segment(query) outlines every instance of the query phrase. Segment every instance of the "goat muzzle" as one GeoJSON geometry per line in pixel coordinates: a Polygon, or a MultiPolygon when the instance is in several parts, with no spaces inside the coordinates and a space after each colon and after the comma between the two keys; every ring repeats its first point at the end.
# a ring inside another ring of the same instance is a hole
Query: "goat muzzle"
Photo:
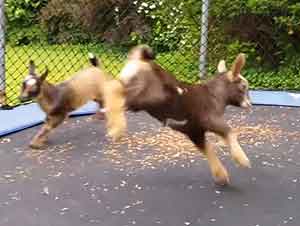
{"type": "Polygon", "coordinates": [[[245,98],[241,104],[241,107],[245,109],[250,112],[251,112],[252,106],[250,99],[248,97],[246,98],[245,98]]]}

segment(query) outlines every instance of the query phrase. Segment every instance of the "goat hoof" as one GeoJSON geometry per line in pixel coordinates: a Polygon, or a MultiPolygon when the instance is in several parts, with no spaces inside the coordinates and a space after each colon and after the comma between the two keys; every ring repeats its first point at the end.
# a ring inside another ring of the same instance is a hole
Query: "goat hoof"
{"type": "Polygon", "coordinates": [[[230,182],[229,178],[215,178],[215,182],[216,184],[221,186],[225,186],[230,184],[230,182]]]}
{"type": "Polygon", "coordinates": [[[218,172],[214,173],[214,175],[215,183],[222,186],[228,185],[230,184],[230,180],[228,172],[224,169],[225,170],[219,170],[218,172]]]}
{"type": "Polygon", "coordinates": [[[244,153],[244,155],[236,157],[233,158],[236,163],[240,166],[246,168],[251,168],[251,164],[250,161],[246,155],[244,153]]]}
{"type": "Polygon", "coordinates": [[[46,144],[44,143],[30,143],[29,147],[33,149],[42,149],[46,147],[46,144]]]}
{"type": "Polygon", "coordinates": [[[123,136],[123,134],[119,132],[110,132],[108,133],[109,137],[111,137],[113,141],[113,142],[117,142],[120,141],[120,140],[123,136]]]}

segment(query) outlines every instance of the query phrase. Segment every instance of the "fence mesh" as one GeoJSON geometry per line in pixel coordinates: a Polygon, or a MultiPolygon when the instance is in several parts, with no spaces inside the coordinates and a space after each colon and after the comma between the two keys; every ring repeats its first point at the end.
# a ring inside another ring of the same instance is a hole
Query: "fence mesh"
{"type": "Polygon", "coordinates": [[[26,1],[14,1],[6,0],[5,4],[6,20],[1,26],[6,29],[5,36],[5,79],[1,83],[5,82],[6,104],[13,106],[19,104],[18,98],[22,81],[28,72],[28,60],[34,60],[40,73],[48,66],[49,72],[48,80],[55,83],[65,80],[75,72],[88,65],[88,52],[94,53],[101,59],[102,65],[107,72],[117,75],[121,68],[129,48],[140,43],[146,43],[152,46],[158,54],[157,60],[166,68],[177,75],[192,81],[197,80],[199,72],[198,60],[199,54],[201,3],[197,3],[197,12],[192,12],[187,9],[185,4],[178,1],[118,1],[72,0],[68,1],[58,0],[35,0],[30,3],[26,1]]]}
{"type": "MultiPolygon", "coordinates": [[[[75,72],[88,65],[88,52],[92,52],[100,58],[104,69],[116,76],[121,68],[129,48],[140,43],[150,44],[157,54],[157,61],[164,67],[175,74],[177,78],[192,83],[198,81],[200,73],[210,75],[215,71],[217,63],[221,58],[230,61],[240,52],[244,52],[248,55],[246,75],[254,88],[300,89],[299,72],[295,66],[290,73],[290,80],[286,81],[285,77],[276,74],[289,60],[286,53],[299,49],[295,43],[299,43],[300,31],[293,29],[289,11],[285,10],[286,5],[279,5],[278,1],[253,1],[249,6],[248,1],[232,0],[215,0],[210,2],[206,0],[201,1],[197,0],[98,0],[34,0],[30,1],[0,0],[1,9],[5,7],[5,17],[2,9],[0,19],[0,59],[3,60],[3,51],[5,47],[5,73],[0,69],[0,104],[4,102],[4,89],[6,94],[6,104],[13,106],[19,104],[18,98],[22,80],[28,71],[27,66],[30,59],[34,60],[41,73],[47,66],[50,72],[48,79],[55,83],[65,80],[75,72]],[[207,24],[202,14],[203,10],[209,15],[207,24]],[[207,67],[198,66],[201,62],[205,65],[205,58],[207,67]],[[208,43],[205,42],[205,37],[208,33],[208,43]]],[[[281,4],[289,4],[282,1],[281,4]]],[[[4,61],[0,61],[1,66],[4,61]]]]}

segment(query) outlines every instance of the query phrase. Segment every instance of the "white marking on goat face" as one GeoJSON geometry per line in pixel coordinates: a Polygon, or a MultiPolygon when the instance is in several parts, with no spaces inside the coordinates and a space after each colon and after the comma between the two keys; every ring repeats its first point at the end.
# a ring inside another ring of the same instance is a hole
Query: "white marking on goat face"
{"type": "Polygon", "coordinates": [[[23,85],[24,83],[22,91],[24,94],[28,92],[32,92],[31,91],[36,89],[37,87],[38,82],[36,77],[32,75],[28,75],[24,80],[23,85]]]}
{"type": "Polygon", "coordinates": [[[26,85],[31,86],[37,85],[35,84],[37,83],[36,79],[30,78],[32,79],[30,79],[26,81],[26,85]]]}
{"type": "Polygon", "coordinates": [[[132,78],[138,75],[138,72],[140,68],[140,62],[138,61],[129,61],[124,67],[121,71],[120,73],[120,77],[121,81],[125,83],[125,84],[129,82],[132,78]]]}
{"type": "Polygon", "coordinates": [[[24,79],[20,97],[22,98],[26,98],[30,97],[32,93],[37,91],[38,87],[38,84],[37,77],[36,77],[32,75],[29,75],[24,79]]]}
{"type": "Polygon", "coordinates": [[[26,87],[33,87],[37,84],[37,80],[35,76],[31,75],[29,75],[24,79],[24,83],[26,87]]]}

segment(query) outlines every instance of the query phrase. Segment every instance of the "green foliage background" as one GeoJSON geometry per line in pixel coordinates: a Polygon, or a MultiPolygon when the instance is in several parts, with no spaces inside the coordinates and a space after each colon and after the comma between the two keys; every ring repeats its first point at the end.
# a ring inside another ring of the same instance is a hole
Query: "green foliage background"
{"type": "MultiPolygon", "coordinates": [[[[67,1],[57,0],[6,0],[6,9],[8,25],[7,29],[8,33],[7,38],[10,49],[27,45],[33,46],[38,45],[50,49],[46,46],[61,44],[83,45],[92,44],[97,48],[109,49],[117,46],[120,51],[121,60],[128,48],[139,43],[148,43],[156,50],[160,62],[182,80],[192,83],[198,81],[198,66],[200,31],[201,11],[202,2],[197,0],[138,0],[134,1],[126,0],[71,0],[67,1]]],[[[239,52],[247,53],[247,64],[244,73],[248,79],[252,88],[261,89],[283,89],[300,90],[300,2],[296,0],[215,0],[210,2],[209,13],[209,34],[208,75],[212,75],[216,69],[217,62],[221,59],[226,59],[230,64],[239,52]]]]}

